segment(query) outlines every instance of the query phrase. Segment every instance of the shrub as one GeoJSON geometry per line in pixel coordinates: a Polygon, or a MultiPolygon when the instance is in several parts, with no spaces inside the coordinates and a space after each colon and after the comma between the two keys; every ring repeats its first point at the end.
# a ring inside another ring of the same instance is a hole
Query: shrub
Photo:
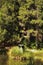
{"type": "Polygon", "coordinates": [[[21,52],[21,50],[17,45],[15,48],[14,46],[11,50],[11,54],[12,56],[19,55],[23,54],[23,48],[21,52]]]}

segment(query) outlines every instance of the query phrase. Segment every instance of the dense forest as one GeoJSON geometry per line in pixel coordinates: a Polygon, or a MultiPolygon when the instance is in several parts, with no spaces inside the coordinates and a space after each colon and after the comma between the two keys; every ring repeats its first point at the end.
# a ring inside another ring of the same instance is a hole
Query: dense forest
{"type": "Polygon", "coordinates": [[[43,0],[0,0],[0,47],[7,46],[14,46],[20,44],[22,44],[27,47],[32,48],[43,48],[43,0]]]}

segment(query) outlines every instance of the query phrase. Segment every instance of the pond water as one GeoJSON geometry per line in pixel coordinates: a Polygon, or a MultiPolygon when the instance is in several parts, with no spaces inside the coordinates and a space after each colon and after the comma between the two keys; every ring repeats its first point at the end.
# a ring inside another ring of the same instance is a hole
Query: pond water
{"type": "Polygon", "coordinates": [[[43,62],[42,61],[37,59],[38,60],[34,60],[33,58],[31,58],[28,60],[23,61],[11,59],[7,57],[9,56],[5,55],[0,55],[0,65],[43,65],[43,62]]]}

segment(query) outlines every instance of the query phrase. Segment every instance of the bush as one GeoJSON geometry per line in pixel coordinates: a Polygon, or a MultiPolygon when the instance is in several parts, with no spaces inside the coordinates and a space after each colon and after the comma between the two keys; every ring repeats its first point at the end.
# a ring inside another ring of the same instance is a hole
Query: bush
{"type": "Polygon", "coordinates": [[[12,56],[19,55],[23,54],[23,48],[21,52],[21,50],[17,45],[15,48],[14,46],[11,50],[11,54],[12,56]]]}

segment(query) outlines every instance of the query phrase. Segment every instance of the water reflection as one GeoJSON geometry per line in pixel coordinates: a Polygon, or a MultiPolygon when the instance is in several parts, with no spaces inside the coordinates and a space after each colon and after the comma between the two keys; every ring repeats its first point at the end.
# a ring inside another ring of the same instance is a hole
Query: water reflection
{"type": "Polygon", "coordinates": [[[34,65],[43,65],[43,61],[40,59],[36,59],[34,63],[34,65]]]}
{"type": "Polygon", "coordinates": [[[8,56],[6,55],[0,55],[0,65],[7,65],[8,56]]]}
{"type": "Polygon", "coordinates": [[[9,58],[8,60],[8,55],[0,55],[0,65],[43,65],[43,61],[42,61],[39,59],[35,59],[31,57],[27,60],[22,61],[18,60],[16,60],[9,58]]]}
{"type": "Polygon", "coordinates": [[[9,61],[9,65],[43,65],[43,61],[42,61],[39,59],[30,58],[30,59],[25,61],[21,61],[17,60],[19,61],[15,60],[10,59],[9,61]]]}
{"type": "Polygon", "coordinates": [[[17,60],[19,61],[15,60],[10,60],[9,63],[9,65],[28,65],[26,64],[30,61],[29,60],[27,61],[21,61],[17,60]]]}

